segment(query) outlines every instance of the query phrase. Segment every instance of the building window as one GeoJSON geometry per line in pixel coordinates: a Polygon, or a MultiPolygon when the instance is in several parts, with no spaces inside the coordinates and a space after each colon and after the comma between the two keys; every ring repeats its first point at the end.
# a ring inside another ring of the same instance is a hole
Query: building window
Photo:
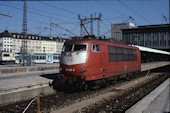
{"type": "Polygon", "coordinates": [[[12,48],[11,47],[9,52],[12,52],[12,48]]]}
{"type": "Polygon", "coordinates": [[[7,54],[3,54],[4,57],[9,57],[11,55],[7,54]]]}

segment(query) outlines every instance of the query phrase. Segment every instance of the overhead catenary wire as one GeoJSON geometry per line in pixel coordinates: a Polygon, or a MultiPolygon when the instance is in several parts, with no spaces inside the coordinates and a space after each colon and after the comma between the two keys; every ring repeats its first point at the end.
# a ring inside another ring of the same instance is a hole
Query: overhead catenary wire
{"type": "MultiPolygon", "coordinates": [[[[39,16],[43,16],[43,17],[51,18],[58,21],[63,21],[63,24],[68,24],[69,23],[69,24],[75,24],[70,22],[70,21],[67,21],[67,22],[63,20],[61,20],[57,18],[54,18],[54,17],[50,17],[51,16],[45,15],[45,14],[41,14],[36,12],[28,10],[28,12],[33,14],[39,15],[39,16]]],[[[7,6],[6,7],[10,7],[10,8],[13,8],[17,10],[22,11],[22,9],[12,5],[8,4],[1,3],[1,5],[7,6]]],[[[21,18],[16,18],[20,20],[23,20],[21,18]]],[[[30,22],[35,21],[36,21],[31,19],[30,22]]],[[[46,22],[43,22],[45,24],[46,23],[46,24],[50,24],[46,22]]],[[[65,31],[67,31],[68,32],[69,30],[67,30],[65,29],[65,31]]],[[[70,33],[75,35],[75,34],[70,32],[70,33]]],[[[42,10],[38,10],[38,11],[42,11],[42,10]]],[[[47,11],[46,13],[48,13],[47,11]]],[[[49,14],[51,14],[50,12],[49,14]]],[[[71,19],[73,19],[71,18],[71,19]]],[[[70,20],[70,19],[69,20],[70,20]]],[[[37,22],[36,22],[37,23],[37,22]]],[[[59,23],[60,24],[60,23],[59,23]]],[[[61,23],[62,24],[62,23],[61,23]]],[[[60,26],[61,27],[61,26],[60,26]]],[[[63,28],[63,27],[62,28],[63,28]]],[[[63,29],[64,30],[64,29],[63,29]]]]}
{"type": "Polygon", "coordinates": [[[52,7],[66,12],[69,13],[73,14],[77,16],[80,15],[74,12],[70,11],[69,11],[59,7],[49,4],[39,1],[39,3],[52,7]]]}
{"type": "MultiPolygon", "coordinates": [[[[43,24],[42,28],[50,24],[48,23],[50,22],[46,22],[49,21],[45,18],[52,18],[53,22],[52,20],[51,22],[59,24],[61,26],[66,29],[72,32],[74,31],[75,33],[73,34],[78,34],[76,30],[78,29],[75,29],[79,27],[78,23],[75,18],[77,17],[78,13],[73,11],[75,10],[68,10],[64,7],[54,4],[49,3],[51,2],[37,1],[38,5],[41,5],[47,7],[47,8],[55,10],[55,12],[46,10],[47,9],[43,9],[36,7],[29,7],[28,12],[29,13],[34,14],[33,17],[29,18],[28,21],[31,22],[29,25],[28,31],[34,31],[35,33],[35,29],[38,26],[35,26],[39,22],[43,23],[43,24]],[[34,19],[34,15],[44,17],[39,20],[34,19]],[[56,14],[60,11],[61,13],[63,10],[64,14],[61,14],[63,13],[56,14]],[[73,15],[73,17],[69,17],[69,14],[73,15]],[[36,23],[36,24],[32,24],[32,23],[36,23]],[[34,28],[33,28],[34,26],[36,27],[34,28]],[[58,16],[60,17],[57,17],[58,16]],[[71,25],[68,25],[69,24],[71,25]],[[74,27],[71,27],[72,26],[74,27]]],[[[116,8],[109,5],[99,0],[95,0],[94,2],[98,4],[95,5],[100,4],[97,6],[103,7],[109,9],[110,12],[116,12],[117,13],[123,15],[122,18],[122,23],[124,19],[125,21],[126,19],[127,18],[123,16],[128,15],[120,11],[123,11],[121,10],[117,10],[116,8]]],[[[147,17],[145,17],[139,13],[137,12],[139,11],[134,10],[133,7],[129,7],[127,3],[122,0],[115,0],[117,4],[119,2],[132,11],[141,18],[149,23],[153,23],[148,21],[147,17]]],[[[4,1],[6,3],[1,2],[1,5],[4,4],[8,7],[14,8],[20,11],[22,11],[22,8],[14,2],[4,1]]],[[[104,20],[103,18],[101,22],[103,28],[101,31],[104,35],[104,32],[102,31],[109,30],[110,24],[108,24],[106,16],[104,20]]],[[[10,26],[13,25],[10,29],[18,23],[15,23],[15,25],[12,23],[11,22],[10,26]]],[[[154,5],[153,2],[149,0],[144,0],[147,1],[154,5]]],[[[168,18],[169,17],[161,16],[163,17],[167,20],[168,18]]],[[[21,18],[17,17],[18,21],[23,19],[21,19],[21,18]]],[[[158,7],[157,10],[159,10],[160,13],[162,13],[161,10],[160,11],[158,7]]],[[[121,19],[121,17],[117,17],[117,19],[121,19]]],[[[143,1],[141,0],[133,0],[136,1],[143,1]]],[[[0,25],[4,27],[6,25],[0,25]]],[[[18,25],[18,27],[21,27],[21,25],[18,25]]],[[[41,31],[42,30],[37,31],[37,33],[41,31]]],[[[11,17],[14,18],[16,19],[16,17],[11,17]]],[[[9,21],[5,22],[8,23],[9,23],[9,21]]],[[[111,13],[108,15],[113,14],[111,13]]],[[[46,33],[45,31],[43,34],[46,33]]],[[[117,21],[115,20],[114,20],[115,22],[117,21]]],[[[55,31],[58,32],[60,31],[55,31]]]]}
{"type": "Polygon", "coordinates": [[[133,9],[126,4],[120,0],[119,1],[120,3],[129,9],[141,18],[147,22],[151,24],[152,24],[152,22],[143,16],[141,15],[133,9]]]}
{"type": "Polygon", "coordinates": [[[162,15],[164,15],[161,10],[156,7],[151,1],[148,1],[153,8],[157,10],[157,12],[158,12],[162,15]]]}
{"type": "MultiPolygon", "coordinates": [[[[116,28],[116,26],[112,28],[106,32],[101,35],[102,36],[103,36],[111,31],[116,28]]],[[[126,21],[125,21],[121,23],[125,23],[129,21],[130,20],[134,20],[134,18],[130,16],[129,17],[126,21]]]]}
{"type": "MultiPolygon", "coordinates": [[[[49,18],[52,18],[59,21],[63,21],[64,20],[60,20],[60,19],[49,16],[35,12],[28,10],[27,12],[41,16],[49,18]]],[[[7,4],[0,3],[3,5],[9,7],[14,8],[20,11],[24,10],[22,8],[18,8],[18,7],[7,4]]]]}
{"type": "Polygon", "coordinates": [[[97,3],[104,7],[109,9],[119,14],[124,14],[118,10],[112,8],[102,3],[97,0],[95,0],[96,2],[97,3]]]}
{"type": "Polygon", "coordinates": [[[67,29],[66,29],[55,23],[50,23],[54,26],[57,27],[66,31],[70,33],[75,36],[78,36],[69,30],[67,29]]]}
{"type": "Polygon", "coordinates": [[[151,1],[149,1],[150,5],[156,10],[158,11],[156,12],[159,12],[161,16],[165,21],[167,23],[169,22],[167,21],[168,19],[159,8],[154,5],[151,1]]]}

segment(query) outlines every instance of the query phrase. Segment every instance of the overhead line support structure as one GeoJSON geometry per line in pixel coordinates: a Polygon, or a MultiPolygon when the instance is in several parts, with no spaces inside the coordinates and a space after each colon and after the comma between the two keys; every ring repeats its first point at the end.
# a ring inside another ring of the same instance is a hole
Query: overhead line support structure
{"type": "Polygon", "coordinates": [[[21,59],[20,62],[22,65],[23,66],[27,66],[28,65],[28,61],[27,56],[28,56],[27,49],[27,5],[26,0],[24,0],[23,13],[23,19],[22,32],[23,36],[21,48],[21,53],[20,51],[21,55],[21,59]]]}
{"type": "Polygon", "coordinates": [[[92,13],[90,18],[85,18],[87,17],[81,18],[80,14],[79,16],[78,14],[78,18],[80,21],[80,35],[82,38],[83,34],[83,27],[84,29],[88,35],[92,35],[94,35],[93,30],[93,22],[94,20],[98,20],[98,36],[100,36],[100,25],[101,15],[100,13],[98,17],[93,17],[92,13]],[[90,24],[90,34],[88,32],[84,25],[88,24],[89,22],[90,24]]]}

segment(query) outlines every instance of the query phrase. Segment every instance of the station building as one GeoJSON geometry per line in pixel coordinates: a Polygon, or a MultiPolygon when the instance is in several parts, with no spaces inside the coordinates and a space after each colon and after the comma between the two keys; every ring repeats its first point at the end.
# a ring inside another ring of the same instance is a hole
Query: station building
{"type": "MultiPolygon", "coordinates": [[[[28,54],[37,53],[41,54],[46,53],[57,54],[61,54],[61,51],[64,43],[66,39],[61,38],[57,37],[37,36],[39,35],[37,35],[27,34],[25,38],[27,42],[27,52],[28,54]]],[[[4,32],[0,33],[0,62],[7,61],[15,61],[15,54],[20,53],[21,51],[21,47],[23,42],[24,36],[24,35],[20,33],[16,33],[8,32],[6,29],[4,32]]]]}
{"type": "Polygon", "coordinates": [[[122,31],[123,41],[127,43],[127,44],[131,44],[136,45],[147,47],[161,50],[170,51],[170,24],[161,24],[157,25],[153,25],[139,26],[135,28],[127,29],[122,29],[122,31]]]}
{"type": "Polygon", "coordinates": [[[135,24],[130,22],[126,22],[128,23],[112,23],[111,26],[111,37],[117,40],[121,41],[123,40],[122,36],[123,38],[122,33],[122,29],[130,29],[135,27],[135,24]]]}

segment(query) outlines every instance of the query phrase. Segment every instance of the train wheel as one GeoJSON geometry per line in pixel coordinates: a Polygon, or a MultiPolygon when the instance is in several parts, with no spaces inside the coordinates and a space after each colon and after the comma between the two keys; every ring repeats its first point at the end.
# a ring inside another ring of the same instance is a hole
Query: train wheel
{"type": "Polygon", "coordinates": [[[131,74],[126,74],[128,75],[124,78],[128,81],[129,81],[131,77],[131,74]]]}
{"type": "Polygon", "coordinates": [[[82,88],[83,92],[84,91],[88,90],[88,86],[85,82],[82,88]]]}
{"type": "Polygon", "coordinates": [[[80,76],[78,77],[77,78],[77,85],[78,89],[83,90],[81,91],[86,91],[88,88],[88,86],[85,80],[86,79],[84,79],[80,76]]]}
{"type": "Polygon", "coordinates": [[[59,76],[55,78],[52,82],[53,89],[57,90],[58,91],[62,91],[63,89],[63,82],[59,76]]]}

